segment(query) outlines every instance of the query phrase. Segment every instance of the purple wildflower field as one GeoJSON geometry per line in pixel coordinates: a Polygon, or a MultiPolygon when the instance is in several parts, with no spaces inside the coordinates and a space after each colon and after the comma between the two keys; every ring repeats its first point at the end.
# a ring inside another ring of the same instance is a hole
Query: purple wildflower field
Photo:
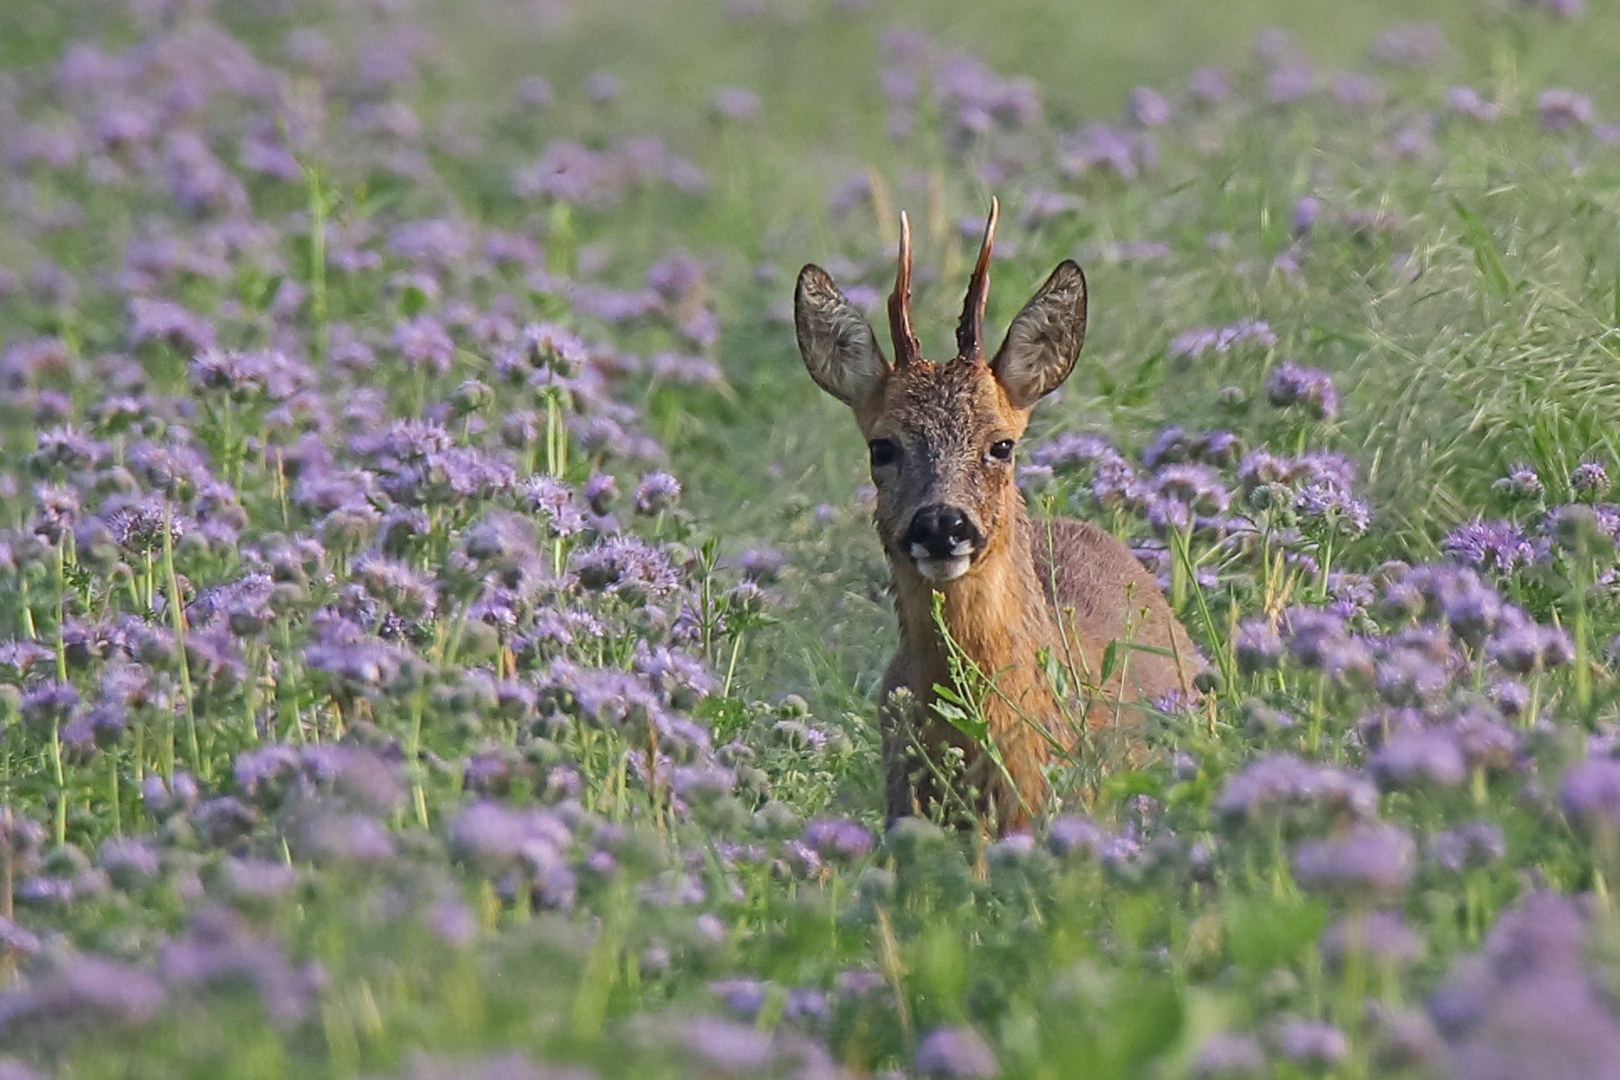
{"type": "Polygon", "coordinates": [[[0,1077],[710,1078],[1279,1077],[1591,1080],[1620,1073],[1620,459],[1616,324],[1620,317],[1620,102],[1609,83],[1620,15],[1577,0],[1473,0],[1227,15],[1017,2],[1003,11],[883,0],[729,0],[717,5],[394,1],[0,0],[11,35],[0,52],[0,1077]],[[991,194],[1004,212],[989,318],[1000,327],[1059,257],[1086,264],[1094,326],[1078,371],[1015,452],[1030,507],[1098,522],[1133,546],[1209,661],[1194,694],[1157,701],[1140,764],[1083,753],[1052,768],[1054,801],[1032,832],[995,839],[915,817],[884,828],[874,698],[895,630],[860,439],[799,366],[790,316],[793,273],[813,259],[874,314],[888,289],[900,210],[916,222],[918,333],[943,342],[991,194]]]}

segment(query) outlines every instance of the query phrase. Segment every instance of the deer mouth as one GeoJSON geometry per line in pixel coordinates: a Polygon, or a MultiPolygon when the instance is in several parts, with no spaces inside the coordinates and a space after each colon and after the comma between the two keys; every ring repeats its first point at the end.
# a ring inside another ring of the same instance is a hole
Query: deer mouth
{"type": "Polygon", "coordinates": [[[939,555],[922,543],[910,544],[910,554],[919,573],[930,582],[937,584],[948,582],[963,576],[970,569],[973,559],[975,545],[967,541],[958,541],[950,547],[949,554],[939,555]]]}

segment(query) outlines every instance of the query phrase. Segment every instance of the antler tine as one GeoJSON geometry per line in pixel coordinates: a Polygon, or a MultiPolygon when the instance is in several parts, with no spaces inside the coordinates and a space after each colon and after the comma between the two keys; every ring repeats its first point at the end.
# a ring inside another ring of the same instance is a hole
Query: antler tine
{"type": "Polygon", "coordinates": [[[967,359],[982,359],[984,354],[983,337],[983,325],[988,293],[990,260],[999,212],[998,200],[992,195],[991,205],[979,254],[969,283],[957,332],[958,356],[967,359]]]}
{"type": "Polygon", "coordinates": [[[888,310],[896,367],[904,367],[920,358],[920,347],[913,331],[909,304],[912,259],[910,228],[907,216],[903,210],[900,216],[901,230],[896,282],[888,301],[888,310]]]}

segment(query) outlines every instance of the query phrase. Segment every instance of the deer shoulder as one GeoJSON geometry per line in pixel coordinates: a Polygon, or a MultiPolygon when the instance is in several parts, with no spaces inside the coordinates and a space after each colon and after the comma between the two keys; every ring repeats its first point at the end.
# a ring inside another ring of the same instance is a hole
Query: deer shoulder
{"type": "Polygon", "coordinates": [[[1118,642],[1129,654],[1127,679],[1137,697],[1152,699],[1183,688],[1198,669],[1187,665],[1195,653],[1183,627],[1171,611],[1151,573],[1122,541],[1095,524],[1068,517],[1030,521],[1029,540],[1036,572],[1056,621],[1072,626],[1073,639],[1084,644],[1097,671],[1109,642],[1118,642]]]}

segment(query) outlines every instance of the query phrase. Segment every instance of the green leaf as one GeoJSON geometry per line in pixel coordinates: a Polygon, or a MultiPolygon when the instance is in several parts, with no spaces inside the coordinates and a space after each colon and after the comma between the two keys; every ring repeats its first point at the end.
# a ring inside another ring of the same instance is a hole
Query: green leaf
{"type": "Polygon", "coordinates": [[[1112,639],[1105,648],[1100,667],[1101,667],[1098,685],[1105,687],[1117,669],[1119,658],[1119,643],[1117,639],[1112,639]]]}
{"type": "MultiPolygon", "coordinates": [[[[983,745],[988,742],[988,724],[981,712],[947,700],[943,696],[933,704],[934,712],[978,744],[983,745]]],[[[943,688],[936,687],[936,694],[943,688]]]]}
{"type": "Polygon", "coordinates": [[[1166,355],[1162,350],[1149,355],[1135,370],[1129,381],[1122,386],[1114,396],[1115,404],[1127,407],[1139,406],[1147,402],[1163,383],[1166,369],[1166,355]]]}
{"type": "Polygon", "coordinates": [[[427,302],[427,297],[424,291],[415,285],[406,287],[401,297],[401,310],[408,319],[414,317],[425,309],[427,302]]]}
{"type": "Polygon", "coordinates": [[[1474,254],[1475,264],[1492,290],[1503,297],[1517,290],[1508,275],[1493,238],[1481,219],[1453,196],[1451,203],[1463,224],[1465,237],[1474,254]]]}
{"type": "Polygon", "coordinates": [[[1306,899],[1284,900],[1248,899],[1232,896],[1223,907],[1223,922],[1229,953],[1234,963],[1254,973],[1261,973],[1290,963],[1318,939],[1328,920],[1327,910],[1319,901],[1306,899]]]}
{"type": "Polygon", "coordinates": [[[1156,775],[1142,770],[1124,770],[1110,774],[1104,781],[1103,786],[1109,803],[1121,802],[1128,797],[1136,795],[1146,795],[1162,801],[1166,795],[1163,783],[1156,775]]]}
{"type": "Polygon", "coordinates": [[[1172,984],[1166,982],[1125,988],[1117,1000],[1106,1032],[1107,1054],[1113,1065],[1113,1074],[1122,1077],[1141,1076],[1148,1065],[1175,1044],[1185,1022],[1184,1009],[1181,995],[1172,984]]]}

